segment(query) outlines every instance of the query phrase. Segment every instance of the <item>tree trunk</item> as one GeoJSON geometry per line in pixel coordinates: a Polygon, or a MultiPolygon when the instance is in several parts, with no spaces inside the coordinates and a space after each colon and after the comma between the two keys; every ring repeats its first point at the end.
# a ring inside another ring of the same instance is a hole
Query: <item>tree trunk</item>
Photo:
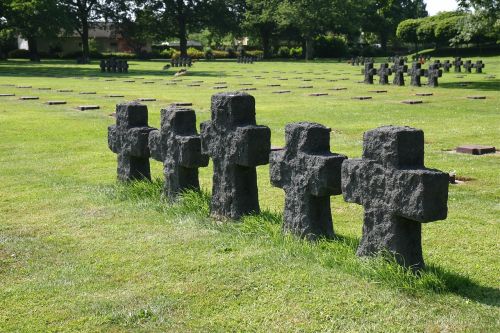
{"type": "Polygon", "coordinates": [[[28,45],[30,57],[30,61],[35,62],[39,62],[40,60],[40,58],[38,52],[38,46],[37,42],[36,37],[29,37],[28,40],[28,45]]]}
{"type": "Polygon", "coordinates": [[[187,35],[186,20],[186,16],[184,10],[184,4],[183,0],[177,0],[177,16],[179,35],[179,41],[180,53],[181,57],[186,57],[188,56],[187,51],[187,35]]]}
{"type": "Polygon", "coordinates": [[[386,53],[387,49],[387,47],[388,41],[387,36],[385,32],[380,32],[379,38],[380,37],[381,48],[384,53],[386,53]]]}
{"type": "Polygon", "coordinates": [[[314,55],[314,42],[312,38],[310,37],[306,37],[305,42],[305,48],[306,46],[305,55],[305,60],[308,61],[313,59],[314,55]]]}
{"type": "Polygon", "coordinates": [[[89,26],[88,21],[86,18],[82,19],[82,32],[81,36],[82,46],[82,55],[84,62],[85,63],[87,59],[91,58],[90,57],[89,42],[89,26]]]}
{"type": "Polygon", "coordinates": [[[269,34],[268,32],[264,30],[265,31],[261,31],[262,47],[263,47],[264,57],[265,59],[269,59],[271,57],[270,50],[270,39],[269,34]]]}

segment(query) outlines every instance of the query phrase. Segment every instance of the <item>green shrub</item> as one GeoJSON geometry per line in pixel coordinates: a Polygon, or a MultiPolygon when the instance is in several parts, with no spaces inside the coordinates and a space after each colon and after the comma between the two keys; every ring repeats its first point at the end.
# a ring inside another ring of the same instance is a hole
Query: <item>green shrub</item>
{"type": "MultiPolygon", "coordinates": [[[[109,53],[102,53],[103,58],[107,59],[108,58],[117,58],[126,60],[137,59],[137,55],[133,53],[119,52],[114,52],[116,53],[111,52],[109,53]]],[[[92,58],[93,58],[92,54],[91,57],[92,58]]]]}
{"type": "Polygon", "coordinates": [[[15,49],[17,50],[13,50],[8,53],[8,58],[27,59],[31,58],[30,57],[30,53],[29,50],[19,49],[15,49]]]}
{"type": "Polygon", "coordinates": [[[347,54],[347,44],[345,39],[339,36],[329,35],[324,36],[320,36],[316,38],[315,43],[315,56],[322,58],[336,58],[344,56],[347,54]]]}
{"type": "Polygon", "coordinates": [[[213,52],[214,57],[217,59],[229,58],[229,56],[230,56],[228,52],[225,51],[215,50],[213,52]]]}
{"type": "Polygon", "coordinates": [[[166,49],[165,49],[160,52],[160,56],[163,58],[172,58],[174,55],[176,51],[174,49],[168,48],[166,49]]]}
{"type": "Polygon", "coordinates": [[[288,58],[290,55],[290,51],[289,47],[285,46],[281,46],[278,50],[277,55],[278,57],[283,58],[288,58]]]}
{"type": "Polygon", "coordinates": [[[191,47],[187,49],[187,53],[188,57],[192,58],[193,59],[203,59],[204,57],[204,53],[196,48],[191,47]]]}
{"type": "Polygon", "coordinates": [[[263,56],[264,52],[260,50],[255,50],[251,51],[246,51],[246,54],[253,57],[259,57],[263,56]]]}
{"type": "Polygon", "coordinates": [[[289,53],[290,57],[297,59],[302,57],[303,51],[302,47],[294,47],[296,48],[291,48],[289,53]]]}

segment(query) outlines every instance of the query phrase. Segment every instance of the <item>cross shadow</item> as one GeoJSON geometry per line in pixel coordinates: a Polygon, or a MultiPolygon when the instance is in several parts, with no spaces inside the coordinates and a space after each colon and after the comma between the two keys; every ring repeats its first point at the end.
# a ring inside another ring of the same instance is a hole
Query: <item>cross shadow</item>
{"type": "Polygon", "coordinates": [[[500,91],[500,79],[488,79],[487,81],[471,82],[467,83],[465,86],[463,82],[448,82],[444,83],[440,82],[439,87],[447,89],[467,89],[471,90],[494,91],[500,91]]]}

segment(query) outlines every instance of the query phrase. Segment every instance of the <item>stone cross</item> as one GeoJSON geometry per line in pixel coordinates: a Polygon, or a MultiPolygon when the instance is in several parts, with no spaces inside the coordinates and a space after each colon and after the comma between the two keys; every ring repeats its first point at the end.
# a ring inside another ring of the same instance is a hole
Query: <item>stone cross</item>
{"type": "Polygon", "coordinates": [[[211,209],[211,213],[214,217],[239,219],[243,215],[260,212],[257,183],[256,166],[269,164],[270,140],[271,133],[268,127],[256,125],[255,112],[255,99],[250,95],[240,92],[213,94],[211,104],[211,121],[207,121],[201,124],[202,153],[209,155],[212,159],[214,167],[211,209]]]}
{"type": "Polygon", "coordinates": [[[307,239],[315,239],[319,237],[333,237],[334,233],[330,205],[330,196],[341,194],[340,174],[342,162],[346,159],[346,156],[330,153],[330,129],[317,123],[290,123],[285,127],[286,143],[286,148],[273,150],[270,157],[270,176],[272,185],[283,189],[286,195],[285,199],[284,220],[283,230],[307,239]]]}
{"type": "Polygon", "coordinates": [[[372,62],[368,62],[366,63],[362,73],[364,74],[364,83],[367,84],[373,84],[373,76],[376,75],[377,71],[374,67],[373,69],[374,64],[372,62]]]}
{"type": "Polygon", "coordinates": [[[402,58],[398,58],[396,63],[394,63],[393,69],[394,75],[393,84],[399,86],[403,86],[405,85],[404,78],[404,73],[407,73],[408,69],[408,66],[404,64],[404,59],[402,58]]]}
{"type": "Polygon", "coordinates": [[[161,110],[161,130],[154,130],[149,133],[149,144],[151,155],[154,159],[163,162],[164,168],[165,181],[164,193],[170,199],[174,199],[182,192],[186,190],[200,190],[198,172],[198,168],[208,166],[208,156],[201,153],[201,140],[196,129],[196,115],[194,110],[174,106],[170,106],[169,108],[161,110]]]}
{"type": "Polygon", "coordinates": [[[456,57],[458,58],[455,58],[453,65],[454,65],[454,71],[457,73],[461,72],[461,67],[463,64],[463,62],[460,57],[456,57]]]}
{"type": "Polygon", "coordinates": [[[419,62],[412,62],[412,67],[409,73],[411,76],[411,81],[410,85],[420,87],[421,85],[421,77],[425,75],[425,70],[421,68],[421,63],[419,62]]]}
{"type": "Polygon", "coordinates": [[[346,201],[363,205],[365,209],[364,218],[363,235],[357,251],[357,256],[368,256],[383,251],[394,253],[398,264],[417,270],[424,267],[421,244],[421,223],[443,220],[447,217],[447,207],[449,174],[440,171],[424,168],[424,134],[422,130],[406,127],[385,126],[364,133],[363,155],[362,159],[349,159],[342,164],[342,191],[346,201]]]}
{"type": "Polygon", "coordinates": [[[475,63],[477,64],[474,64],[474,68],[476,69],[476,73],[482,73],[482,69],[486,66],[485,65],[481,60],[479,60],[475,63]]]}
{"type": "Polygon", "coordinates": [[[447,73],[449,72],[451,67],[452,67],[452,65],[449,60],[446,60],[442,65],[443,71],[447,73]]]}
{"type": "Polygon", "coordinates": [[[149,161],[150,153],[148,145],[148,135],[154,128],[148,127],[148,113],[147,106],[134,102],[129,103],[119,104],[116,107],[116,125],[108,126],[108,145],[111,150],[118,155],[118,180],[123,181],[140,180],[145,179],[150,180],[150,166],[149,161]]]}
{"type": "Polygon", "coordinates": [[[472,68],[475,66],[473,65],[471,60],[467,60],[463,65],[466,73],[472,73],[472,68]]]}
{"type": "Polygon", "coordinates": [[[428,79],[428,86],[433,87],[438,87],[438,78],[442,77],[442,70],[435,64],[431,64],[428,69],[425,73],[425,75],[428,79]]]}
{"type": "Polygon", "coordinates": [[[384,64],[381,64],[380,68],[377,73],[379,76],[379,84],[384,85],[389,84],[388,77],[390,75],[392,75],[392,71],[387,63],[382,63],[384,64]]]}

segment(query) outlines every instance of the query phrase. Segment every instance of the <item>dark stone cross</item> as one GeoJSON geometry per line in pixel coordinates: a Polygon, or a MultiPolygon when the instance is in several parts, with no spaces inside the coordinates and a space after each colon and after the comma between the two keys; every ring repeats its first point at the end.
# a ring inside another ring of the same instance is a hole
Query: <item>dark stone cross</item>
{"type": "Polygon", "coordinates": [[[409,73],[411,76],[411,81],[410,85],[420,87],[421,85],[421,77],[425,75],[425,70],[421,68],[421,63],[419,62],[413,62],[412,67],[409,73]]]}
{"type": "Polygon", "coordinates": [[[389,75],[392,75],[392,71],[387,63],[382,63],[384,64],[381,64],[380,68],[377,72],[378,76],[380,77],[379,80],[379,84],[384,85],[389,84],[389,80],[388,79],[389,75]]]}
{"type": "Polygon", "coordinates": [[[396,63],[395,61],[393,68],[394,75],[393,84],[399,86],[403,86],[405,85],[404,78],[404,73],[407,73],[408,69],[408,66],[404,64],[404,59],[402,58],[398,58],[396,63]]]}
{"type": "Polygon", "coordinates": [[[431,64],[428,69],[425,73],[425,75],[428,79],[428,86],[433,87],[438,87],[438,78],[442,77],[442,70],[435,64],[431,64]]]}
{"type": "Polygon", "coordinates": [[[475,66],[473,65],[471,60],[467,60],[463,65],[464,68],[466,73],[472,73],[472,68],[475,66]]]}
{"type": "Polygon", "coordinates": [[[363,66],[365,66],[362,72],[364,75],[364,83],[367,84],[373,84],[373,76],[376,75],[377,71],[374,67],[373,69],[374,64],[372,62],[368,62],[363,66]]]}
{"type": "Polygon", "coordinates": [[[454,65],[454,70],[456,73],[460,73],[461,71],[461,66],[464,64],[460,57],[456,57],[458,58],[455,58],[453,65],[454,65]]]}
{"type": "Polygon", "coordinates": [[[202,152],[212,158],[214,167],[211,209],[211,214],[216,217],[225,217],[237,219],[244,215],[260,212],[257,183],[256,166],[269,164],[270,140],[271,133],[268,127],[256,125],[255,112],[255,98],[243,92],[234,92],[232,93],[223,93],[212,96],[211,107],[211,121],[207,121],[201,124],[202,152]]]}
{"type": "Polygon", "coordinates": [[[118,155],[118,179],[122,181],[126,181],[146,179],[150,180],[150,165],[149,160],[150,154],[148,144],[148,134],[155,129],[148,126],[148,113],[147,106],[134,102],[121,104],[116,105],[116,125],[108,126],[108,145],[111,150],[118,155]]]}
{"type": "Polygon", "coordinates": [[[208,156],[201,153],[201,140],[196,128],[196,115],[194,110],[185,108],[179,108],[175,106],[170,106],[169,108],[161,110],[161,126],[160,130],[154,130],[149,133],[149,145],[152,158],[163,163],[165,180],[164,192],[167,197],[174,200],[180,193],[186,190],[200,190],[198,172],[198,168],[208,166],[208,156]]]}
{"type": "Polygon", "coordinates": [[[451,67],[452,67],[452,65],[449,60],[446,60],[442,65],[443,71],[447,73],[449,72],[451,67]]]}
{"type": "Polygon", "coordinates": [[[363,235],[357,251],[357,256],[369,256],[386,250],[394,254],[398,263],[416,270],[424,267],[421,243],[421,223],[443,220],[447,217],[447,207],[449,175],[438,170],[424,168],[424,134],[422,130],[406,127],[385,126],[364,133],[363,155],[362,159],[349,159],[342,164],[342,191],[346,201],[363,205],[365,209],[364,218],[363,235]]]}
{"type": "Polygon", "coordinates": [[[476,73],[482,73],[482,69],[486,66],[485,65],[481,60],[479,60],[472,66],[476,69],[476,73]]]}
{"type": "Polygon", "coordinates": [[[330,153],[330,129],[315,123],[294,123],[287,125],[285,130],[286,140],[286,148],[273,150],[270,157],[270,176],[272,185],[283,189],[286,195],[285,202],[283,230],[307,239],[315,239],[319,237],[334,237],[330,203],[330,196],[341,194],[340,174],[342,162],[348,157],[330,153]]]}

